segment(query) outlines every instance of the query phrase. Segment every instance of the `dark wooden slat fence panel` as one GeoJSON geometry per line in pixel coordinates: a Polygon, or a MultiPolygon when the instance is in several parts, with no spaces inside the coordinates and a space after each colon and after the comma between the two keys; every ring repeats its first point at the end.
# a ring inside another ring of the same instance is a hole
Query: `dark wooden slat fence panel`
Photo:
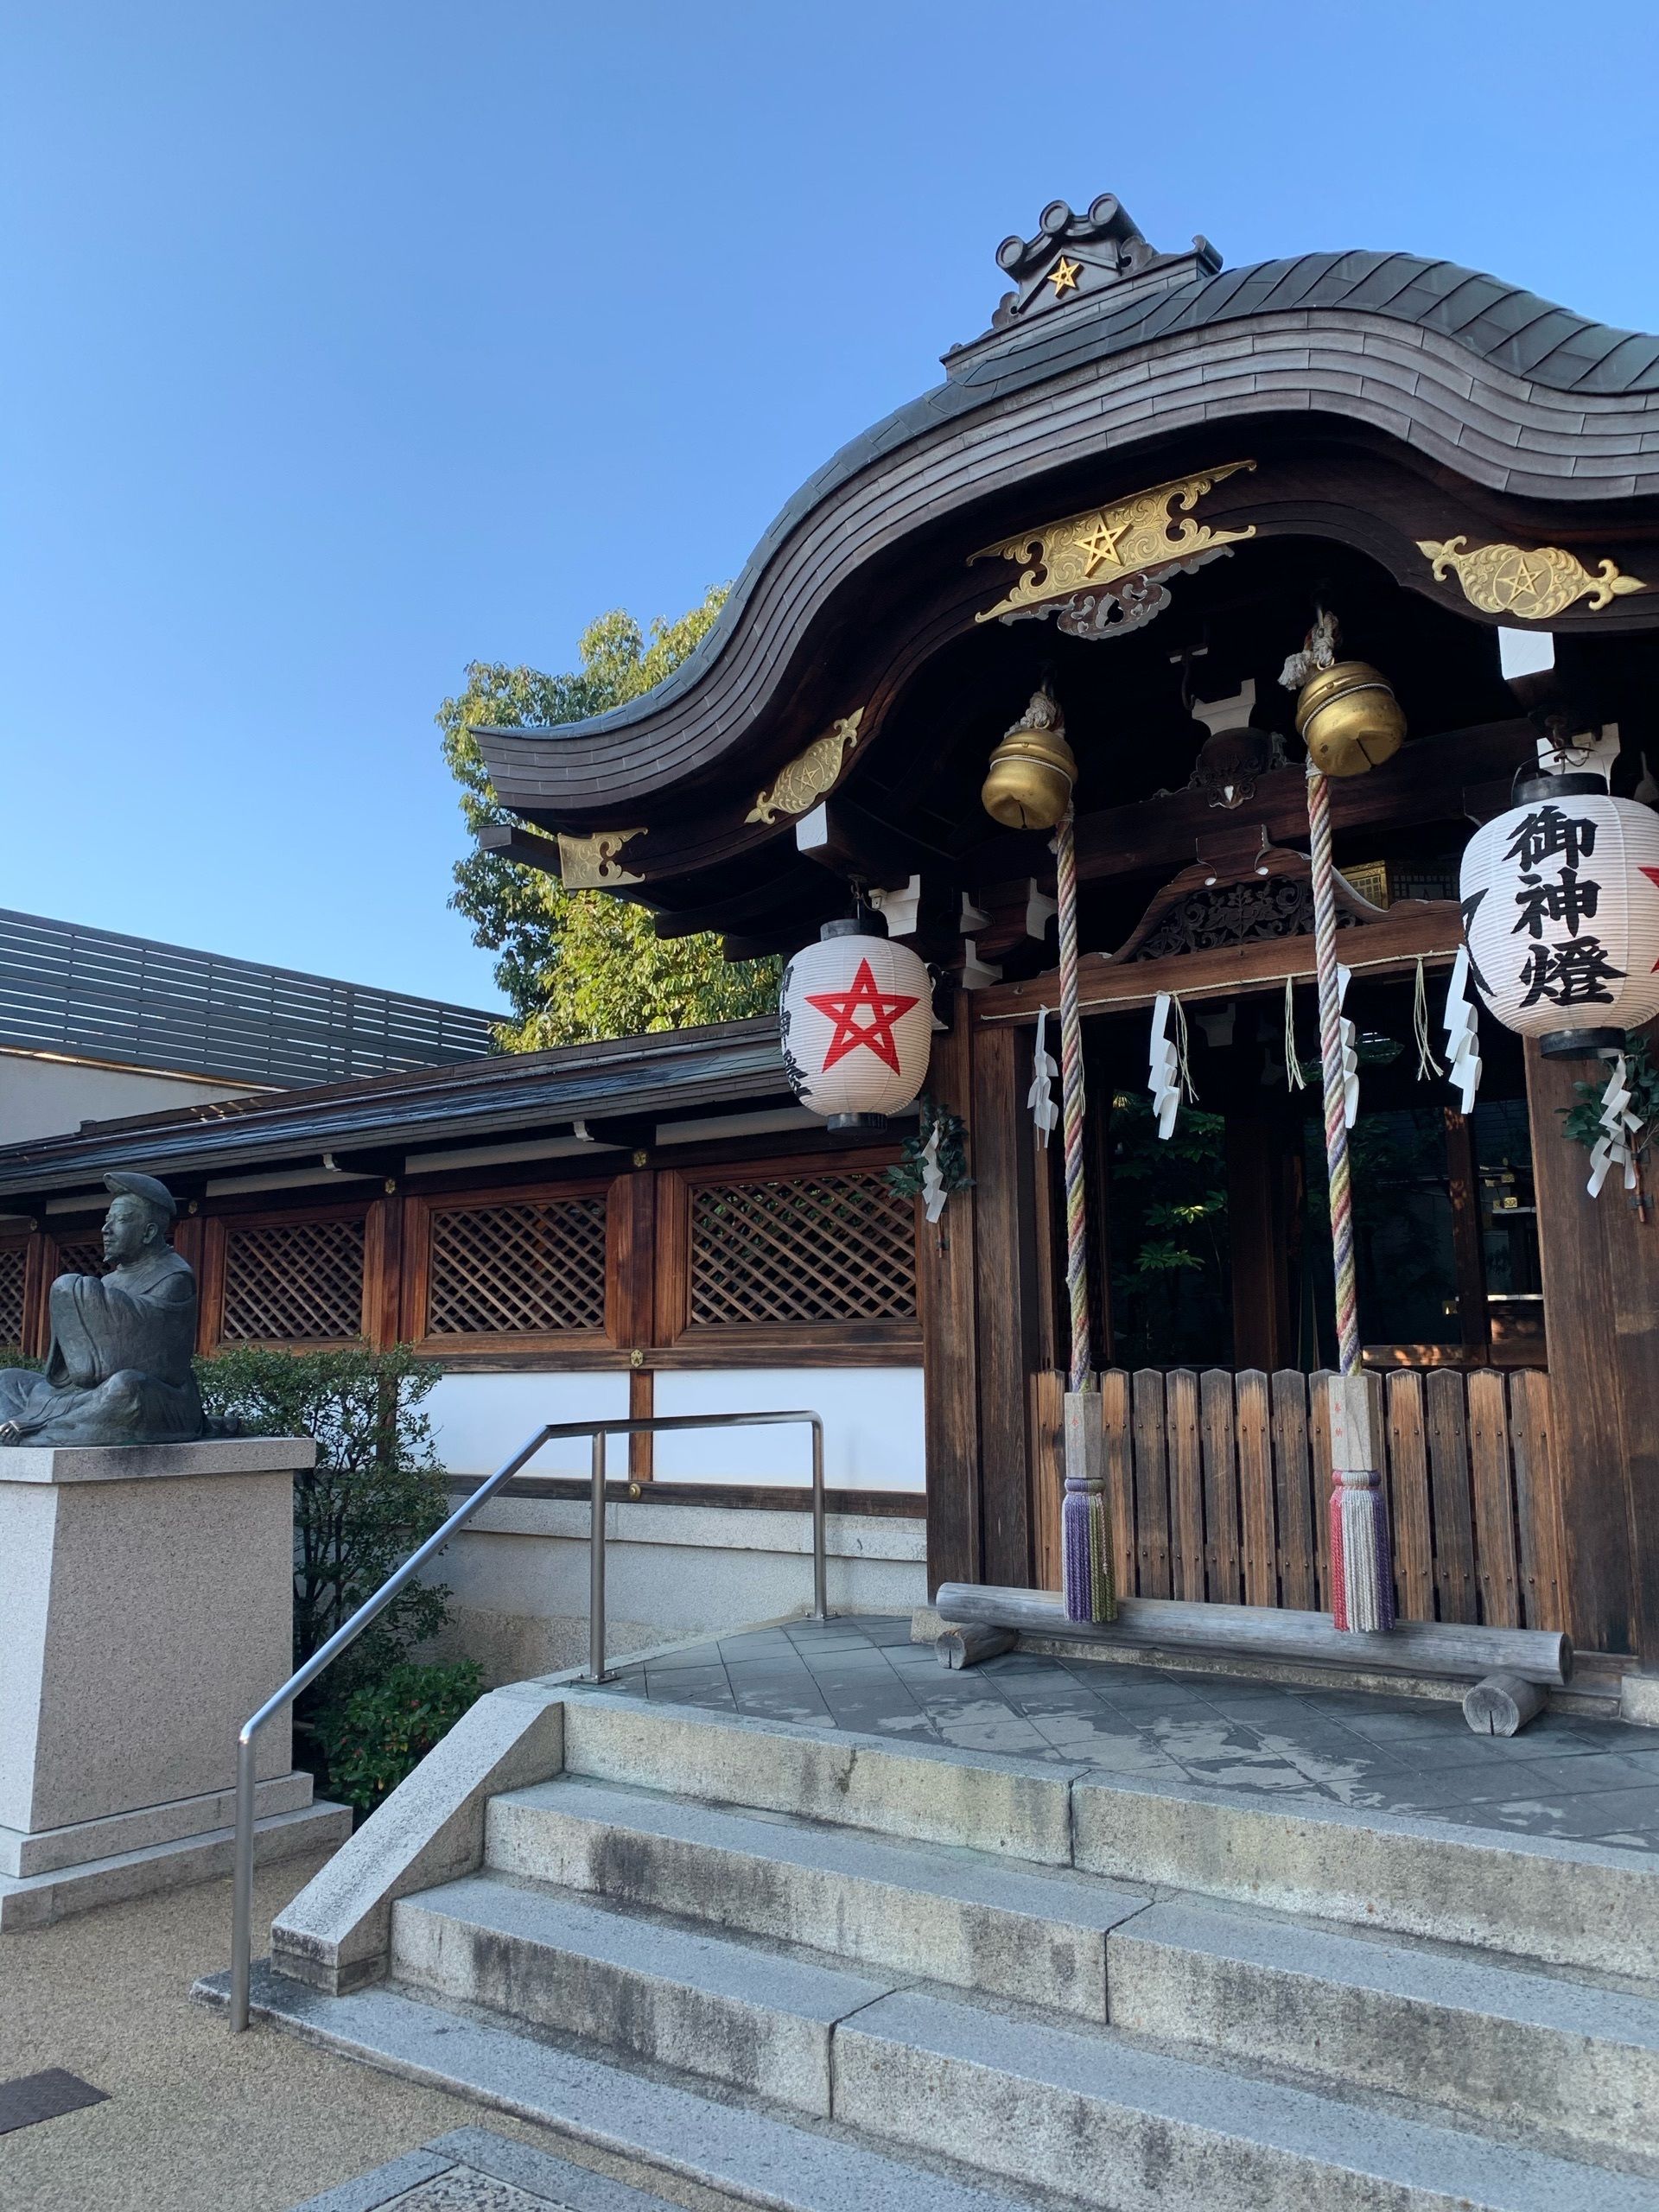
{"type": "Polygon", "coordinates": [[[1493,1370],[1471,1372],[1468,1380],[1468,1414],[1476,1558],[1483,1622],[1489,1626],[1509,1627],[1520,1625],[1519,1578],[1506,1395],[1503,1375],[1493,1370]]]}
{"type": "Polygon", "coordinates": [[[1565,1625],[1567,1582],[1565,1542],[1560,1494],[1552,1464],[1549,1376],[1540,1370],[1516,1370],[1510,1378],[1510,1442],[1513,1460],[1522,1603],[1527,1625],[1559,1629],[1565,1625]]]}
{"type": "Polygon", "coordinates": [[[1206,1594],[1198,1383],[1197,1375],[1191,1370],[1175,1370],[1167,1376],[1166,1384],[1166,1432],[1173,1529],[1173,1594],[1179,1599],[1204,1603],[1206,1594]]]}
{"type": "Polygon", "coordinates": [[[1429,1500],[1428,1464],[1421,1375],[1402,1371],[1391,1374],[1387,1380],[1388,1484],[1395,1548],[1395,1580],[1401,1617],[1421,1621],[1435,1618],[1433,1536],[1429,1500]]]}
{"type": "Polygon", "coordinates": [[[1332,1370],[1316,1370],[1309,1377],[1309,1439],[1312,1464],[1315,1541],[1318,1545],[1319,1608],[1330,1609],[1332,1582],[1330,1523],[1330,1502],[1332,1485],[1332,1458],[1329,1418],[1329,1384],[1332,1370]]]}
{"type": "Polygon", "coordinates": [[[1478,1618],[1468,1446],[1466,1385],[1462,1373],[1443,1369],[1427,1375],[1426,1391],[1436,1586],[1442,1619],[1472,1621],[1478,1618]]]}
{"type": "Polygon", "coordinates": [[[1098,1380],[1102,1392],[1108,1499],[1112,1526],[1116,1588],[1122,1594],[1139,1594],[1134,1503],[1134,1454],[1130,1377],[1128,1370],[1115,1369],[1103,1372],[1098,1380]]]}
{"type": "MultiPolygon", "coordinates": [[[[1328,1610],[1330,1453],[1326,1371],[1106,1370],[1100,1379],[1119,1587],[1124,1594],[1328,1610]]],[[[1552,1473],[1548,1376],[1540,1371],[1441,1369],[1370,1377],[1393,1531],[1396,1591],[1401,1618],[1545,1628],[1561,1625],[1565,1548],[1552,1473]]]]}
{"type": "Polygon", "coordinates": [[[1199,1376],[1205,1516],[1207,1597],[1211,1602],[1243,1603],[1243,1565],[1240,1548],[1236,1461],[1236,1433],[1232,1375],[1228,1370],[1211,1369],[1199,1376]]]}
{"type": "Polygon", "coordinates": [[[1133,1376],[1135,1529],[1140,1595],[1165,1598],[1172,1596],[1169,1504],[1166,1458],[1165,1379],[1161,1370],[1137,1370],[1133,1376]]]}
{"type": "Polygon", "coordinates": [[[1235,1377],[1243,1542],[1246,1603],[1273,1607],[1280,1604],[1274,1524],[1270,1406],[1268,1376],[1259,1370],[1243,1370],[1235,1377]]]}
{"type": "Polygon", "coordinates": [[[1273,1463],[1276,1493],[1279,1575],[1281,1605],[1292,1609],[1312,1610],[1317,1606],[1317,1554],[1313,1538],[1314,1504],[1307,1437],[1306,1378],[1300,1371],[1281,1370],[1271,1376],[1273,1463]]]}

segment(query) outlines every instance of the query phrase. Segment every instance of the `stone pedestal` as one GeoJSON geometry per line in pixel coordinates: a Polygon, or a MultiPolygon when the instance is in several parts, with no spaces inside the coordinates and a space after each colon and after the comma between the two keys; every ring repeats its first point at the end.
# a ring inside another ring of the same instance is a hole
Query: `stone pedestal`
{"type": "MultiPolygon", "coordinates": [[[[315,1455],[308,1440],[253,1438],[170,1446],[0,1450],[0,1928],[35,1924],[119,1897],[207,1878],[230,1867],[237,1731],[292,1669],[292,1479],[315,1455]]],[[[291,1771],[291,1732],[286,1714],[262,1732],[257,1805],[262,1859],[327,1847],[350,1832],[348,1810],[313,1802],[310,1777],[291,1771]]]]}

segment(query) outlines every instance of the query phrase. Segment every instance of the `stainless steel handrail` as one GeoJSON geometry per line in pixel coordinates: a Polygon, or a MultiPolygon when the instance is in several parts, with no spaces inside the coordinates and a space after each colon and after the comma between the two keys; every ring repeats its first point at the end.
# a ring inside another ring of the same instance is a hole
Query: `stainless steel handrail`
{"type": "Polygon", "coordinates": [[[585,1681],[605,1681],[606,1440],[608,1437],[746,1426],[810,1424],[812,1433],[812,1516],[814,1595],[812,1618],[828,1618],[823,1421],[816,1412],[789,1410],[546,1424],[483,1483],[395,1573],[244,1725],[238,1736],[230,2018],[232,2032],[244,2031],[249,2024],[255,1821],[255,1740],[260,1729],[309,1686],[482,1507],[550,1441],[591,1437],[589,1664],[585,1681]]]}

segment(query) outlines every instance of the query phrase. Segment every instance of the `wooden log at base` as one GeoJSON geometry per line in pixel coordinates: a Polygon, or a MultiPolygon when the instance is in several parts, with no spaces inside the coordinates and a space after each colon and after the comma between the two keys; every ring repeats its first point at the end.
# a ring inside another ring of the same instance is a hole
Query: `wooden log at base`
{"type": "Polygon", "coordinates": [[[1569,1637],[1555,1630],[1497,1629],[1458,1623],[1401,1622],[1391,1631],[1338,1632],[1327,1614],[1274,1608],[1120,1597],[1114,1623],[1072,1623],[1058,1593],[987,1586],[945,1584],[934,1600],[939,1615],[950,1626],[975,1624],[1046,1638],[1118,1646],[1214,1653],[1224,1658],[1256,1658],[1336,1667],[1355,1671],[1475,1680],[1501,1673],[1554,1688],[1570,1680],[1573,1656],[1569,1637]]]}
{"type": "Polygon", "coordinates": [[[936,1640],[934,1649],[940,1665],[950,1669],[966,1669],[1013,1649],[1018,1638],[1013,1630],[977,1624],[947,1626],[936,1640]]]}
{"type": "Polygon", "coordinates": [[[1494,1673],[1474,1684],[1461,1701],[1465,1719],[1474,1732],[1508,1737],[1515,1734],[1544,1707],[1548,1694],[1538,1684],[1511,1672],[1494,1673]]]}

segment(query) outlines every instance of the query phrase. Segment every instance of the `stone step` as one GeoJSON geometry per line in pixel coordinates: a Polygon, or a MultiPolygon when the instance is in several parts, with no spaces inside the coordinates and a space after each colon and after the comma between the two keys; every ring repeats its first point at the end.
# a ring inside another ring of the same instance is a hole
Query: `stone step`
{"type": "Polygon", "coordinates": [[[1147,1906],[1147,1897],[1070,1872],[1049,1872],[961,1847],[891,1841],[866,1833],[746,1812],[570,1776],[494,1797],[487,1812],[486,1863],[499,1872],[811,1948],[897,1976],[949,1983],[1103,2022],[1107,2015],[1107,1932],[1147,1906]]]}
{"type": "MultiPolygon", "coordinates": [[[[787,2115],[622,2068],[610,2054],[555,2044],[505,2024],[462,2015],[384,1985],[333,1998],[258,1964],[252,1974],[251,2010],[261,2022],[340,2056],[543,2126],[559,2138],[582,2142],[731,2199],[780,2212],[1040,2212],[1032,2195],[1016,2188],[985,2183],[899,2156],[833,2123],[798,2124],[787,2115]]],[[[218,1974],[197,1984],[194,1994],[212,2005],[226,2003],[228,1975],[218,1974]]]]}
{"type": "Polygon", "coordinates": [[[1533,1961],[1659,1983],[1659,1858],[1643,1852],[1327,1804],[1287,1806],[1241,1789],[1148,1783],[1134,1777],[1086,1774],[1072,1785],[1073,1865],[1111,1879],[1173,1889],[1533,1961]]]}
{"type": "Polygon", "coordinates": [[[1071,1863],[1071,1782],[1083,1766],[1046,1766],[1029,1760],[721,1713],[607,1693],[575,1691],[564,1702],[564,1767],[569,1772],[748,1808],[781,1812],[835,1826],[874,1829],[894,1838],[959,1846],[1062,1866],[1071,1863]]]}
{"type": "Polygon", "coordinates": [[[1593,1973],[1659,1980],[1659,1858],[1641,1852],[1325,1803],[1277,1804],[1268,1793],[1159,1780],[734,1716],[607,1694],[575,1692],[565,1701],[565,1768],[585,1777],[742,1808],[1091,1872],[1128,1887],[1177,1890],[1593,1973]]]}
{"type": "Polygon", "coordinates": [[[1128,2212],[1659,2212],[1659,2183],[1408,2117],[1390,2109],[1151,2050],[1110,2029],[1065,2028],[912,1989],[889,1995],[840,2024],[834,2039],[834,2111],[840,2122],[918,2152],[949,2153],[985,2173],[1128,2212]]]}
{"type": "Polygon", "coordinates": [[[874,2002],[895,1986],[893,1976],[868,1978],[663,1921],[639,1917],[486,1872],[397,1902],[392,1911],[392,1974],[398,1983],[458,2003],[471,2004],[759,2094],[798,2110],[827,2115],[830,2110],[830,2045],[836,2022],[874,2002]]]}
{"type": "Polygon", "coordinates": [[[1651,2152],[1659,2126],[1659,2000],[1541,1974],[1495,1966],[1477,1956],[1340,1934],[1288,1920],[1177,1900],[1160,1904],[1111,1930],[1108,1948],[1110,2020],[1117,2027],[1444,2107],[1503,2133],[1567,2137],[1592,2154],[1651,2152]]]}

